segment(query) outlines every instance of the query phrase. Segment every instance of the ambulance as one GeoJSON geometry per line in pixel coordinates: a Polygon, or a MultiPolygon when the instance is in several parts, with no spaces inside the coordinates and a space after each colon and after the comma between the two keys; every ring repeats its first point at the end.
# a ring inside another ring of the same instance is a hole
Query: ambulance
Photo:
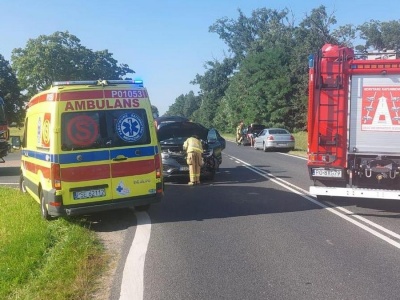
{"type": "Polygon", "coordinates": [[[153,203],[161,201],[164,193],[160,147],[157,137],[148,93],[141,80],[100,80],[98,81],[72,81],[54,82],[51,88],[36,95],[30,99],[26,113],[21,162],[20,191],[29,193],[40,205],[43,218],[48,219],[53,217],[79,215],[114,209],[125,208],[147,209],[153,203]]]}

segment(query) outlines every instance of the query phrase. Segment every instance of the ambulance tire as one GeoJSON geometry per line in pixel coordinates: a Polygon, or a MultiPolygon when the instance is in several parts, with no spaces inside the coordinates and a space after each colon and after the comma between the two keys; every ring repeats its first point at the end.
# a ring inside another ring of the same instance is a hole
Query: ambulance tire
{"type": "Polygon", "coordinates": [[[23,176],[21,173],[19,183],[20,192],[22,193],[26,193],[27,192],[25,184],[25,181],[23,176]]]}
{"type": "Polygon", "coordinates": [[[46,200],[45,200],[43,191],[41,189],[40,193],[40,197],[41,213],[42,217],[46,220],[50,220],[51,218],[48,212],[48,210],[46,206],[46,200]]]}
{"type": "Polygon", "coordinates": [[[140,211],[145,211],[149,210],[149,209],[151,205],[149,204],[144,204],[146,205],[135,206],[135,210],[140,211]]]}

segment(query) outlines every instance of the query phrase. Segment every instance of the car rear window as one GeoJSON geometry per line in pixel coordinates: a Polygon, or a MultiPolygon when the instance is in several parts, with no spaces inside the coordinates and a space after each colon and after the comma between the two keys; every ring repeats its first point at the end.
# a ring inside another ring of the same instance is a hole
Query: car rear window
{"type": "Polygon", "coordinates": [[[273,130],[269,130],[269,134],[289,134],[289,132],[283,129],[271,129],[273,130]]]}
{"type": "Polygon", "coordinates": [[[134,110],[105,110],[97,111],[69,112],[63,113],[61,117],[61,142],[63,151],[69,151],[102,148],[108,148],[139,145],[149,144],[151,140],[148,125],[147,115],[145,109],[136,109],[134,110]]]}

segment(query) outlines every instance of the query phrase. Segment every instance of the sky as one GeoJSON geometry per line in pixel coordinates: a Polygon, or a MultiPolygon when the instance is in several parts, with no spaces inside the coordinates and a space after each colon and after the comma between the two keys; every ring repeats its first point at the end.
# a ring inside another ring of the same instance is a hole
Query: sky
{"type": "Polygon", "coordinates": [[[14,48],[25,48],[27,40],[36,38],[40,35],[50,35],[57,31],[67,31],[80,39],[82,45],[93,51],[99,51],[107,49],[119,63],[126,64],[137,73],[126,76],[142,78],[148,91],[152,104],[158,108],[160,115],[164,114],[180,95],[184,95],[192,91],[198,94],[199,86],[190,83],[198,74],[203,75],[206,70],[204,66],[206,61],[223,59],[229,53],[227,47],[217,34],[209,32],[209,27],[222,18],[237,20],[239,8],[248,18],[257,8],[265,8],[281,10],[287,8],[291,10],[297,23],[315,8],[324,5],[329,13],[334,13],[338,26],[348,24],[360,25],[373,19],[381,21],[400,20],[400,9],[399,0],[378,1],[374,0],[333,0],[329,1],[301,0],[148,0],[141,1],[131,0],[69,0],[65,1],[53,0],[0,0],[1,21],[0,26],[0,54],[11,63],[11,53],[14,48]]]}

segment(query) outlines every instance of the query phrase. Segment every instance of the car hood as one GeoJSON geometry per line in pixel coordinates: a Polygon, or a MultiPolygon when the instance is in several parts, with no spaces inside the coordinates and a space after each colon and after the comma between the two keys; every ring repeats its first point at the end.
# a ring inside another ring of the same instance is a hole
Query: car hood
{"type": "Polygon", "coordinates": [[[183,144],[186,139],[196,134],[201,140],[206,141],[208,133],[208,129],[201,125],[197,123],[189,122],[174,122],[165,125],[160,128],[157,133],[160,142],[168,142],[179,143],[183,144]]]}

